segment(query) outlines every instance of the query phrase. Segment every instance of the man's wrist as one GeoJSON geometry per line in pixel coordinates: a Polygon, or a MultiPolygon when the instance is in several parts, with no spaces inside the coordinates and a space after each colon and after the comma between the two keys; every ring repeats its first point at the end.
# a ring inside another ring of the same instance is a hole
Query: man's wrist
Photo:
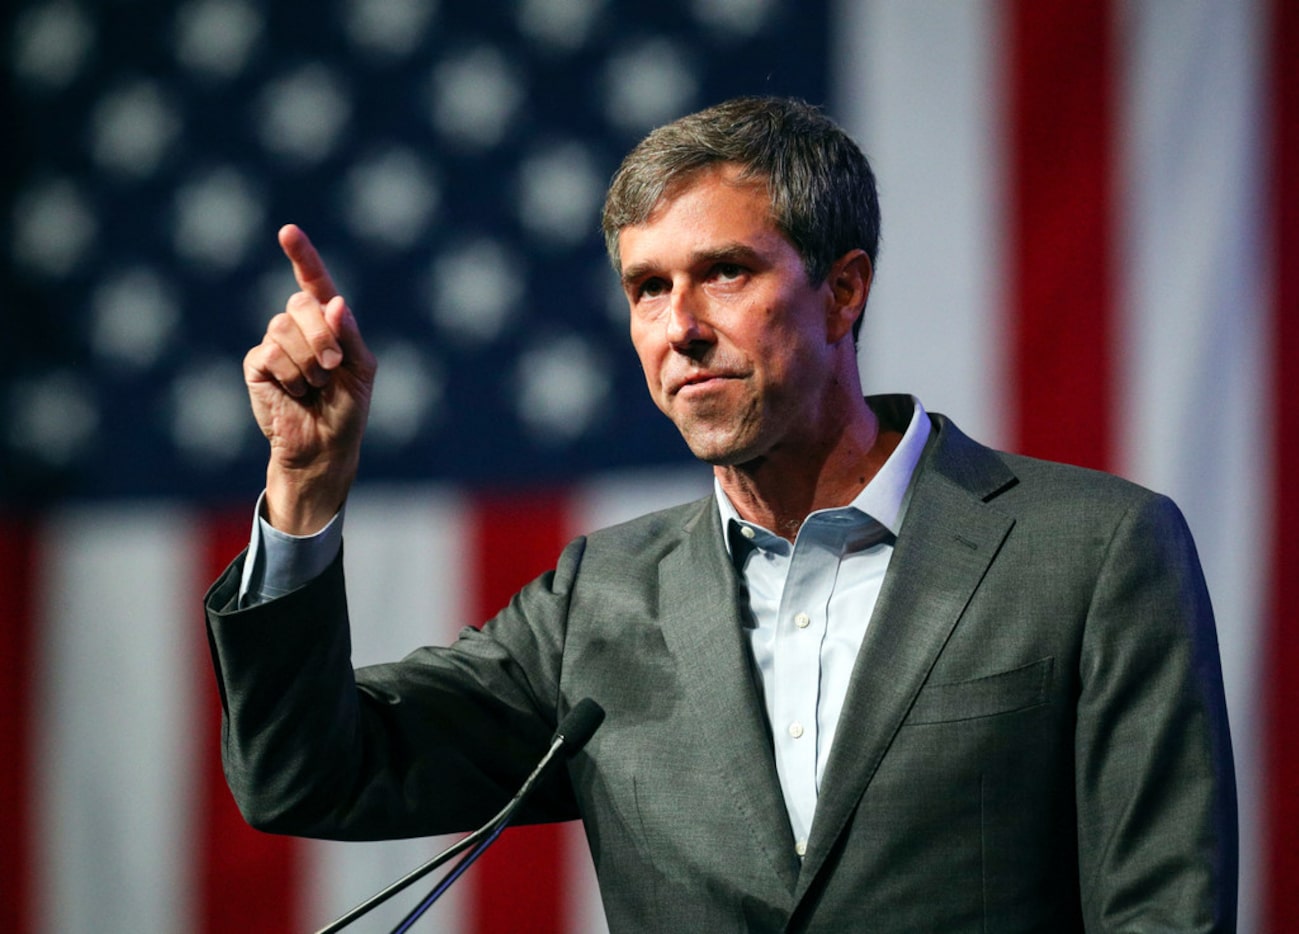
{"type": "Polygon", "coordinates": [[[299,538],[315,535],[327,526],[343,507],[350,487],[350,479],[353,472],[337,469],[315,472],[278,469],[272,465],[268,470],[266,490],[263,499],[260,515],[274,530],[299,538]],[[347,480],[340,483],[337,478],[345,475],[347,480]]]}
{"type": "Polygon", "coordinates": [[[316,534],[299,536],[274,528],[265,517],[265,493],[259,500],[240,589],[239,606],[248,607],[276,598],[299,588],[319,576],[337,556],[341,546],[344,511],[340,509],[316,534]]]}

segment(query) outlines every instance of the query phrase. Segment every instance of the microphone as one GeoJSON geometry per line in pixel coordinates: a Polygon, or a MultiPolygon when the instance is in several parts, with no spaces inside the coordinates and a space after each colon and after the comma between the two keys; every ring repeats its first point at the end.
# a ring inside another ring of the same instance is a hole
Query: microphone
{"type": "Polygon", "coordinates": [[[376,907],[466,850],[473,848],[439,883],[437,887],[394,929],[394,933],[406,931],[433,903],[491,844],[503,831],[519,808],[562,753],[565,758],[572,756],[583,747],[603,721],[605,713],[598,703],[588,697],[579,701],[559,725],[546,752],[512,799],[487,823],[318,931],[317,934],[335,934],[376,907]]]}

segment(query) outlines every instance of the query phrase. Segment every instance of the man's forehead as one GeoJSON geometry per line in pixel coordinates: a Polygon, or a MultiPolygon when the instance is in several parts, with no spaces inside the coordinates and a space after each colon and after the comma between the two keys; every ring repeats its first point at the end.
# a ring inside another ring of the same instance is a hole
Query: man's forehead
{"type": "Polygon", "coordinates": [[[711,184],[700,179],[666,199],[643,223],[627,225],[618,234],[621,280],[628,283],[678,264],[693,266],[699,263],[772,261],[787,249],[797,253],[797,248],[774,220],[765,186],[747,181],[735,182],[714,179],[711,184]],[[690,195],[703,187],[698,200],[692,200],[690,195]]]}
{"type": "Polygon", "coordinates": [[[738,193],[755,193],[767,201],[767,219],[771,221],[773,227],[778,227],[771,211],[767,184],[764,178],[745,175],[741,167],[728,163],[708,165],[676,178],[667,187],[644,219],[638,223],[628,224],[618,231],[618,240],[621,245],[625,240],[624,234],[632,230],[644,230],[654,226],[679,202],[693,194],[700,188],[719,184],[738,193]]]}

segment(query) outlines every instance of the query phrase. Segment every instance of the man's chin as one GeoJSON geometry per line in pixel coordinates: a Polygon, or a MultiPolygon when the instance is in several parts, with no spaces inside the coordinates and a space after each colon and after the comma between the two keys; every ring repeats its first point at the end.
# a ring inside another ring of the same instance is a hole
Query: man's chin
{"type": "Polygon", "coordinates": [[[738,467],[758,458],[762,452],[758,450],[761,431],[756,431],[755,420],[746,412],[730,408],[723,412],[699,412],[679,413],[673,420],[687,446],[695,458],[714,467],[738,467]]]}
{"type": "Polygon", "coordinates": [[[686,437],[686,442],[692,453],[697,459],[714,467],[741,468],[755,463],[762,458],[746,446],[742,446],[736,443],[714,438],[704,439],[686,437]]]}

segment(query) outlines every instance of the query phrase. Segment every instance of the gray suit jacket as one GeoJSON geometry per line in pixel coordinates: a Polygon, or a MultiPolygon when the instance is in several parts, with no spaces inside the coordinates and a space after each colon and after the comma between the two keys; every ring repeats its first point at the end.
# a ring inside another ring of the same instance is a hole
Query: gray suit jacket
{"type": "Polygon", "coordinates": [[[237,611],[238,561],[208,593],[209,633],[225,711],[224,752],[228,780],[250,823],[278,832],[349,839],[421,835],[473,828],[512,795],[571,705],[589,695],[608,711],[605,724],[528,814],[534,820],[584,819],[613,931],[1222,931],[1234,928],[1236,853],[1234,782],[1216,641],[1209,602],[1189,532],[1172,501],[1110,476],[990,451],[935,415],[935,431],[917,472],[908,511],[856,668],[825,776],[805,859],[797,859],[774,765],[770,733],[742,633],[747,623],[743,588],[724,550],[718,513],[710,497],[573,541],[552,571],[529,585],[480,632],[469,630],[450,648],[421,648],[400,662],[352,672],[341,562],[302,590],[259,607],[237,611]]]}

